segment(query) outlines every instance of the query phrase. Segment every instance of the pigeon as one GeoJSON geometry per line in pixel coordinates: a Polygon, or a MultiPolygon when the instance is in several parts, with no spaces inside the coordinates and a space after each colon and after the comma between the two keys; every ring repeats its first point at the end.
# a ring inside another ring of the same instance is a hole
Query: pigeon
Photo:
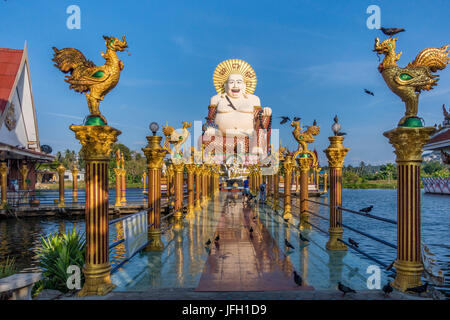
{"type": "Polygon", "coordinates": [[[411,288],[409,288],[405,291],[409,291],[413,292],[418,293],[419,297],[420,295],[420,294],[427,291],[428,283],[426,280],[424,285],[423,285],[411,288]]]}
{"type": "Polygon", "coordinates": [[[286,239],[285,240],[285,246],[292,249],[295,249],[290,242],[286,239]]]}
{"type": "Polygon", "coordinates": [[[302,279],[300,275],[294,270],[293,272],[294,276],[294,281],[298,286],[302,286],[302,279]]]}
{"type": "Polygon", "coordinates": [[[391,270],[394,265],[395,261],[395,259],[386,269],[387,271],[391,270]]]}
{"type": "Polygon", "coordinates": [[[302,119],[299,117],[294,117],[293,120],[294,122],[299,121],[302,119]]]}
{"type": "Polygon", "coordinates": [[[219,242],[214,242],[216,250],[219,250],[220,248],[219,242]]]}
{"type": "Polygon", "coordinates": [[[306,238],[300,233],[299,232],[299,236],[301,240],[305,242],[309,242],[310,241],[306,238]]]}
{"type": "Polygon", "coordinates": [[[217,242],[220,240],[220,236],[218,234],[217,237],[214,239],[216,243],[217,242]]]}
{"type": "Polygon", "coordinates": [[[374,93],[373,92],[368,90],[369,89],[364,89],[365,93],[369,94],[370,95],[374,96],[374,93]]]}
{"type": "Polygon", "coordinates": [[[348,134],[344,132],[343,132],[339,132],[335,135],[340,136],[344,136],[348,134]]]}
{"type": "Polygon", "coordinates": [[[389,36],[391,37],[396,34],[400,32],[404,32],[406,30],[403,28],[387,28],[381,27],[380,29],[384,34],[389,36]]]}
{"type": "Polygon", "coordinates": [[[390,284],[389,281],[385,286],[383,286],[382,290],[384,293],[385,298],[388,295],[393,292],[393,288],[390,284]]]}
{"type": "Polygon", "coordinates": [[[334,118],[333,121],[334,119],[334,124],[332,126],[332,130],[335,136],[337,136],[339,134],[341,127],[339,123],[338,122],[338,118],[336,114],[334,118]]]}
{"type": "Polygon", "coordinates": [[[372,208],[373,210],[373,205],[370,206],[359,210],[360,212],[367,213],[371,212],[372,208]]]}
{"type": "Polygon", "coordinates": [[[348,238],[348,242],[353,246],[358,248],[358,243],[352,239],[350,238],[348,238]]]}
{"type": "Polygon", "coordinates": [[[283,219],[287,224],[289,221],[289,219],[284,219],[283,217],[283,219]]]}
{"type": "Polygon", "coordinates": [[[317,122],[314,118],[313,125],[313,126],[317,126],[317,122]]]}
{"type": "Polygon", "coordinates": [[[281,116],[283,117],[279,117],[283,119],[281,121],[280,124],[284,124],[289,121],[290,121],[290,118],[285,116],[281,116]]]}
{"type": "Polygon", "coordinates": [[[250,233],[254,233],[252,232],[254,231],[252,227],[250,227],[249,230],[250,233]]]}
{"type": "Polygon", "coordinates": [[[340,282],[338,282],[338,290],[342,292],[344,297],[346,293],[356,293],[356,291],[351,288],[344,285],[340,282]]]}
{"type": "Polygon", "coordinates": [[[211,244],[211,240],[209,238],[208,241],[204,244],[208,246],[211,244]]]}

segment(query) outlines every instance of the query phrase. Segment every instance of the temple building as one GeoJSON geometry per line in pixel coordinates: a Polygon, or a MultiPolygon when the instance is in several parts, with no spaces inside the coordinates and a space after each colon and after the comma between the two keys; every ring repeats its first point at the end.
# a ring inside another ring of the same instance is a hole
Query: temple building
{"type": "Polygon", "coordinates": [[[16,49],[0,48],[0,161],[5,162],[8,168],[7,181],[8,191],[15,190],[33,190],[36,182],[36,167],[38,163],[53,161],[55,156],[42,152],[39,138],[35,107],[33,96],[26,43],[25,42],[24,49],[16,49]]]}

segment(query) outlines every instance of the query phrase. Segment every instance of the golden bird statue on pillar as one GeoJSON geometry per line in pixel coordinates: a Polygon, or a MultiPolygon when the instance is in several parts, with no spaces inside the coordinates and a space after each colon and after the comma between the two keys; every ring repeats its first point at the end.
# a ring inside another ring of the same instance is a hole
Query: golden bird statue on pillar
{"type": "Polygon", "coordinates": [[[379,66],[378,69],[382,75],[387,85],[394,93],[400,97],[405,104],[406,110],[405,114],[400,120],[398,126],[418,127],[422,126],[420,119],[417,117],[419,97],[421,90],[431,90],[437,83],[439,76],[432,74],[439,70],[443,70],[449,62],[448,49],[449,45],[445,45],[440,48],[428,48],[421,51],[414,60],[404,68],[399,67],[396,62],[400,59],[402,52],[396,54],[395,50],[397,38],[389,38],[380,43],[379,37],[375,39],[374,51],[380,54],[384,54],[385,58],[379,66]]]}
{"type": "Polygon", "coordinates": [[[107,124],[105,117],[100,112],[99,105],[107,93],[109,93],[117,84],[124,66],[123,62],[119,59],[116,52],[125,50],[128,46],[124,34],[121,40],[115,37],[103,36],[107,48],[106,53],[101,52],[102,57],[106,60],[104,66],[97,66],[91,61],[86,59],[84,55],[78,50],[74,48],[70,48],[58,49],[53,47],[54,53],[52,61],[54,61],[57,68],[64,73],[70,73],[64,80],[70,84],[69,88],[81,93],[85,93],[90,113],[89,118],[99,117],[104,123],[97,124],[107,124]]]}

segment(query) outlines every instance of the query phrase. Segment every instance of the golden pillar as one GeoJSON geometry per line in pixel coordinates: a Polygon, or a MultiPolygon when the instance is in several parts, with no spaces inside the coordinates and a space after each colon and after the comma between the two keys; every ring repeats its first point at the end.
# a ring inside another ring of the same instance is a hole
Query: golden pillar
{"type": "Polygon", "coordinates": [[[147,174],[145,171],[142,175],[143,183],[143,191],[141,192],[146,193],[147,191],[147,174]]]}
{"type": "Polygon", "coordinates": [[[6,162],[1,162],[0,166],[1,182],[1,206],[4,207],[7,203],[7,177],[9,170],[6,162]]]}
{"type": "Polygon", "coordinates": [[[23,162],[20,167],[21,179],[22,190],[26,190],[28,186],[27,185],[27,178],[29,170],[28,165],[26,162],[23,162]]]}
{"type": "Polygon", "coordinates": [[[201,207],[201,201],[200,197],[201,193],[202,175],[202,170],[200,165],[197,165],[195,168],[195,208],[193,209],[200,209],[201,207]]]}
{"type": "Polygon", "coordinates": [[[284,213],[283,217],[284,219],[288,219],[292,218],[291,209],[291,190],[292,184],[291,186],[292,178],[292,171],[294,167],[292,159],[292,156],[288,155],[289,156],[286,156],[284,161],[283,164],[285,176],[284,177],[284,213]]]}
{"type": "Polygon", "coordinates": [[[309,213],[307,212],[308,208],[308,189],[309,185],[308,180],[308,174],[310,169],[311,161],[307,154],[303,154],[298,160],[300,171],[300,218],[301,226],[305,228],[309,228],[309,225],[304,223],[309,221],[309,213]]]}
{"type": "Polygon", "coordinates": [[[122,181],[121,174],[121,169],[119,168],[114,168],[114,170],[116,178],[116,196],[115,207],[120,207],[122,206],[121,199],[121,195],[122,189],[121,185],[122,181]]]}
{"type": "Polygon", "coordinates": [[[121,180],[121,201],[122,205],[126,205],[126,174],[125,163],[123,154],[121,154],[121,180]]]}
{"type": "Polygon", "coordinates": [[[327,193],[327,179],[328,175],[325,171],[324,176],[324,185],[323,192],[326,193],[327,193]]]}
{"type": "Polygon", "coordinates": [[[66,169],[61,162],[57,169],[59,180],[59,198],[58,207],[65,207],[64,185],[64,176],[66,169]]]}
{"type": "MultiPolygon", "coordinates": [[[[166,155],[167,151],[161,147],[161,143],[162,137],[154,135],[152,136],[146,136],[148,143],[146,147],[142,149],[147,159],[148,179],[148,224],[149,228],[148,233],[149,240],[152,240],[145,249],[145,251],[161,251],[164,249],[164,245],[161,240],[161,230],[160,226],[161,218],[161,175],[163,160],[166,155]]],[[[155,131],[156,134],[157,129],[155,131]]]]}
{"type": "Polygon", "coordinates": [[[394,264],[396,271],[396,277],[392,284],[393,287],[401,291],[421,285],[421,275],[423,270],[423,266],[421,256],[421,216],[420,212],[421,208],[420,203],[421,192],[420,185],[420,165],[422,161],[422,147],[428,141],[430,137],[435,131],[435,127],[400,127],[386,132],[383,135],[387,137],[395,150],[398,176],[397,181],[397,258],[394,264]]]}
{"type": "Polygon", "coordinates": [[[321,168],[316,167],[315,169],[316,179],[316,188],[319,192],[319,181],[320,173],[319,175],[321,168]]]}
{"type": "Polygon", "coordinates": [[[207,169],[205,164],[202,164],[202,201],[203,206],[207,201],[207,169]]]}
{"type": "Polygon", "coordinates": [[[274,186],[273,191],[273,203],[272,205],[274,210],[278,210],[279,208],[279,169],[273,176],[273,182],[274,186]]]}
{"type": "Polygon", "coordinates": [[[166,175],[166,190],[169,204],[172,199],[173,193],[173,183],[172,179],[174,175],[173,165],[171,163],[167,166],[166,175]]]}
{"type": "MultiPolygon", "coordinates": [[[[174,173],[174,184],[175,200],[175,204],[174,208],[175,212],[174,217],[175,219],[180,220],[182,217],[183,195],[183,177],[184,163],[180,162],[173,163],[174,173]]],[[[174,161],[175,159],[171,160],[174,161]]],[[[176,226],[178,225],[177,223],[176,226]]]]}
{"type": "Polygon", "coordinates": [[[72,195],[73,199],[72,202],[74,203],[78,202],[77,196],[78,186],[78,173],[79,171],[76,164],[75,163],[72,169],[72,178],[73,186],[72,195]]]}
{"type": "Polygon", "coordinates": [[[196,170],[196,166],[194,163],[193,159],[194,157],[192,155],[191,159],[191,163],[187,164],[186,163],[187,177],[187,183],[188,201],[188,205],[187,207],[189,218],[191,217],[194,211],[194,174],[196,170]]]}
{"type": "Polygon", "coordinates": [[[86,164],[85,171],[86,194],[85,217],[86,251],[86,258],[83,270],[85,277],[85,282],[82,289],[78,294],[79,296],[98,295],[103,295],[108,293],[113,290],[115,286],[111,283],[110,274],[111,267],[109,263],[109,248],[108,199],[108,164],[110,156],[112,144],[117,141],[117,136],[122,133],[118,130],[106,125],[73,125],[69,128],[75,132],[75,136],[80,142],[82,146],[82,153],[86,164]]]}
{"type": "Polygon", "coordinates": [[[343,144],[344,138],[343,136],[329,136],[330,146],[324,151],[328,159],[330,175],[330,214],[329,239],[326,245],[327,250],[347,250],[347,246],[343,243],[336,239],[342,239],[343,234],[342,221],[342,212],[337,207],[342,205],[342,171],[344,160],[349,148],[345,148],[343,144]]]}

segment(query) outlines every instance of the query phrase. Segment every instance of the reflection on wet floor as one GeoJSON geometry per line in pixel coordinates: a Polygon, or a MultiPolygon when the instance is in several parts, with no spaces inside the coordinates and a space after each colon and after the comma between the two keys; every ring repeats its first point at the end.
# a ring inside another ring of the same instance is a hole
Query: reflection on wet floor
{"type": "MultiPolygon", "coordinates": [[[[161,252],[142,252],[137,255],[112,276],[112,280],[117,286],[116,291],[144,291],[148,288],[194,288],[198,291],[238,291],[335,289],[339,280],[355,289],[367,289],[366,280],[370,276],[366,271],[371,262],[362,259],[351,252],[331,252],[325,249],[327,237],[315,230],[302,230],[302,235],[311,241],[303,242],[299,237],[299,230],[294,227],[299,222],[294,218],[290,221],[293,225],[288,224],[266,204],[256,204],[249,208],[244,208],[239,194],[222,192],[200,210],[196,211],[194,216],[185,220],[185,228],[180,230],[171,230],[162,236],[166,248],[161,252]],[[293,269],[303,278],[303,284],[300,288],[293,281],[293,269]],[[285,246],[285,238],[296,248],[289,250],[285,246]],[[210,246],[204,245],[209,238],[212,242],[210,246]],[[218,234],[220,239],[216,244],[214,240],[218,234]]],[[[386,282],[386,276],[382,273],[381,284],[386,282]]]]}

